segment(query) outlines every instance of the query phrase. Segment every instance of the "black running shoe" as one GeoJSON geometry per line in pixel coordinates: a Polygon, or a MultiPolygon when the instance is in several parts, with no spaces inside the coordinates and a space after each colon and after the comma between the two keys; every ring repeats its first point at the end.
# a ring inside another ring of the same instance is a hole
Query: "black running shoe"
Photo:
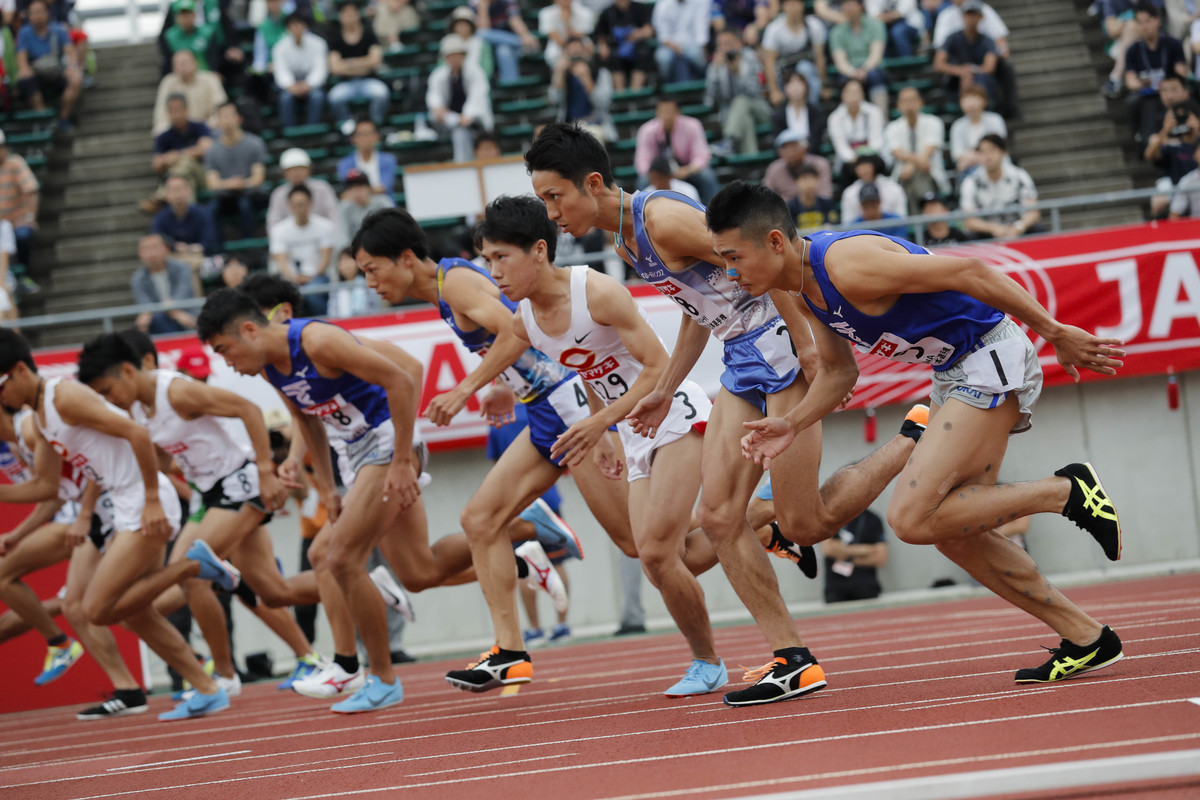
{"type": "Polygon", "coordinates": [[[723,702],[730,706],[744,706],[771,703],[796,698],[826,687],[825,673],[806,648],[797,648],[788,652],[788,657],[777,656],[771,661],[759,668],[753,670],[743,667],[746,671],[742,681],[754,684],[745,689],[724,694],[723,702]]]}
{"type": "Polygon", "coordinates": [[[783,536],[776,522],[771,522],[770,526],[772,531],[771,539],[766,549],[771,554],[793,561],[804,575],[811,580],[817,577],[817,557],[814,547],[798,545],[783,536]]]}
{"type": "Polygon", "coordinates": [[[1018,683],[1046,683],[1064,680],[1111,665],[1123,657],[1121,641],[1112,629],[1105,625],[1098,640],[1086,646],[1076,645],[1064,639],[1058,648],[1045,648],[1051,652],[1052,656],[1047,662],[1036,668],[1018,670],[1014,679],[1018,683]]]}
{"type": "Polygon", "coordinates": [[[498,647],[493,647],[490,651],[480,655],[480,659],[463,670],[453,670],[447,673],[446,679],[451,685],[463,690],[477,693],[508,685],[529,683],[532,679],[533,670],[531,660],[526,652],[515,653],[507,650],[503,655],[498,647]]]}
{"type": "Polygon", "coordinates": [[[1100,544],[1106,557],[1112,562],[1120,559],[1122,547],[1122,530],[1116,510],[1090,463],[1074,463],[1054,472],[1055,476],[1066,477],[1071,483],[1070,496],[1061,514],[1087,532],[1100,544]]]}
{"type": "Polygon", "coordinates": [[[108,696],[105,701],[98,705],[87,709],[77,714],[77,720],[88,721],[140,713],[146,711],[148,707],[144,692],[140,689],[132,690],[116,690],[108,696]]]}

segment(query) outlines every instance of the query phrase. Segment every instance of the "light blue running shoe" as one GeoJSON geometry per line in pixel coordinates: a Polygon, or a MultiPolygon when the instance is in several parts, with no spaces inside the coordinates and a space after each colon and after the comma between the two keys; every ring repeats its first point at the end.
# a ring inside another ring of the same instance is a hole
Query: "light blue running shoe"
{"type": "Polygon", "coordinates": [[[230,707],[230,700],[224,689],[218,687],[218,691],[214,694],[208,695],[194,692],[170,711],[160,714],[158,718],[161,721],[170,721],[187,719],[199,717],[225,710],[230,707]]]}
{"type": "Polygon", "coordinates": [[[330,710],[336,713],[359,713],[380,710],[389,706],[399,704],[403,699],[403,691],[399,678],[392,684],[385,684],[376,675],[368,675],[363,686],[349,698],[332,706],[330,710]]]}
{"type": "Polygon", "coordinates": [[[315,653],[311,653],[298,659],[296,666],[291,674],[284,680],[277,685],[277,689],[282,690],[288,690],[292,689],[293,683],[317,672],[321,667],[320,657],[315,653]]]}
{"type": "Polygon", "coordinates": [[[726,684],[728,676],[723,660],[716,665],[700,660],[693,660],[687,671],[681,680],[665,692],[665,696],[673,698],[705,694],[718,690],[726,684]]]}
{"type": "Polygon", "coordinates": [[[48,646],[42,672],[34,678],[35,685],[42,686],[59,678],[84,654],[84,649],[78,641],[68,638],[67,643],[62,646],[48,646]]]}
{"type": "Polygon", "coordinates": [[[205,541],[197,539],[188,549],[185,557],[200,564],[199,579],[213,582],[219,585],[224,591],[233,591],[239,585],[241,577],[240,572],[231,564],[227,561],[220,559],[205,541]]]}
{"type": "Polygon", "coordinates": [[[543,499],[538,498],[525,509],[518,517],[533,524],[537,532],[537,539],[547,553],[554,553],[565,549],[568,556],[578,559],[583,559],[582,547],[574,531],[550,507],[543,499]]]}

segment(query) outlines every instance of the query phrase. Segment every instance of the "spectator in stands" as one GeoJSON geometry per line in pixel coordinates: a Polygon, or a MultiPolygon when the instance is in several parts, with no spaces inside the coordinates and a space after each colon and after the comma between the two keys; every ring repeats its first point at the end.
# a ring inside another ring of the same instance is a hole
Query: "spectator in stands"
{"type": "Polygon", "coordinates": [[[932,39],[934,50],[943,48],[951,35],[963,29],[965,24],[964,8],[969,4],[979,5],[982,19],[979,24],[979,32],[993,41],[998,59],[994,76],[999,89],[1000,105],[997,110],[1007,118],[1016,119],[1020,117],[1017,88],[1016,72],[1011,63],[1008,42],[1009,30],[1000,17],[991,6],[978,0],[952,0],[939,11],[932,39]]]}
{"type": "Polygon", "coordinates": [[[265,90],[266,76],[273,76],[274,70],[272,59],[275,45],[287,35],[286,24],[288,16],[283,10],[284,0],[266,0],[266,13],[256,30],[253,45],[253,53],[251,69],[252,83],[262,87],[258,93],[259,99],[265,102],[268,94],[265,90]]]}
{"type": "Polygon", "coordinates": [[[1136,20],[1140,36],[1127,50],[1125,68],[1125,84],[1130,94],[1126,101],[1127,116],[1136,135],[1143,136],[1164,107],[1159,94],[1159,86],[1166,74],[1175,73],[1186,79],[1188,68],[1181,42],[1161,32],[1162,22],[1159,9],[1146,0],[1142,0],[1135,6],[1136,20]]]}
{"type": "Polygon", "coordinates": [[[347,2],[340,7],[338,15],[340,27],[329,36],[329,74],[339,81],[329,90],[327,97],[335,118],[340,125],[351,118],[350,103],[361,98],[367,100],[370,118],[378,125],[382,125],[390,103],[390,91],[387,85],[376,76],[382,62],[382,48],[373,30],[364,26],[359,8],[353,3],[347,2]]]}
{"type": "Polygon", "coordinates": [[[849,222],[853,224],[856,228],[870,230],[907,239],[908,233],[906,226],[891,223],[890,220],[900,220],[901,216],[893,212],[884,210],[879,188],[873,183],[866,183],[861,185],[857,194],[858,212],[855,217],[843,217],[849,222]]]}
{"type": "Polygon", "coordinates": [[[711,19],[711,0],[665,0],[655,3],[652,13],[652,23],[658,43],[655,55],[660,81],[664,83],[695,80],[703,76],[706,65],[705,50],[709,42],[711,19]]]}
{"type": "Polygon", "coordinates": [[[172,56],[172,72],[163,77],[159,84],[155,107],[152,133],[157,136],[173,124],[167,106],[167,98],[181,93],[186,99],[186,106],[189,119],[205,123],[211,128],[216,126],[217,110],[228,98],[219,78],[215,73],[199,70],[195,57],[190,51],[179,51],[172,56]]]}
{"type": "Polygon", "coordinates": [[[276,43],[272,53],[273,74],[278,91],[278,105],[281,124],[286,128],[296,125],[296,103],[303,101],[306,107],[306,123],[311,125],[320,121],[324,109],[325,97],[324,85],[328,77],[329,54],[327,45],[323,39],[308,30],[308,22],[301,14],[294,12],[288,15],[286,22],[286,35],[276,43]]]}
{"type": "Polygon", "coordinates": [[[592,44],[590,38],[595,26],[596,20],[595,14],[581,2],[573,0],[555,0],[538,11],[539,32],[548,37],[544,52],[544,58],[551,71],[555,69],[568,39],[577,38],[584,42],[588,58],[592,53],[592,44]]]}
{"type": "Polygon", "coordinates": [[[792,73],[798,73],[807,81],[809,98],[820,98],[822,83],[826,70],[825,48],[827,33],[825,26],[815,15],[806,14],[804,0],[782,0],[782,13],[769,23],[763,33],[761,51],[770,103],[774,106],[781,106],[786,98],[781,86],[786,84],[792,73]]]}
{"type": "MultiPolygon", "coordinates": [[[[951,225],[947,220],[928,223],[926,228],[923,244],[928,247],[957,243],[967,241],[967,236],[957,227],[951,225]]],[[[932,215],[947,214],[950,210],[942,198],[935,192],[929,192],[921,199],[919,207],[921,215],[932,215]]]]}
{"type": "Polygon", "coordinates": [[[175,258],[186,263],[193,272],[193,285],[196,295],[200,294],[201,277],[207,259],[211,265],[211,259],[221,251],[221,242],[215,223],[209,211],[195,203],[191,186],[184,176],[172,176],[167,179],[164,196],[167,206],[155,215],[151,225],[151,232],[162,236],[175,258]]]}
{"type": "MultiPolygon", "coordinates": [[[[191,270],[186,263],[170,257],[168,247],[160,234],[150,234],[141,238],[138,247],[138,256],[142,266],[131,276],[131,289],[136,303],[140,305],[188,300],[195,297],[191,270]]],[[[158,334],[177,332],[195,328],[195,316],[188,311],[176,308],[157,312],[144,312],[138,315],[134,326],[143,333],[158,334]]]]}
{"type": "Polygon", "coordinates": [[[756,126],[772,121],[772,110],[763,95],[760,77],[763,68],[753,47],[744,45],[736,32],[726,29],[718,34],[716,47],[706,77],[705,104],[719,110],[723,139],[714,150],[720,154],[743,153],[753,154],[759,152],[756,126]]]}
{"type": "Polygon", "coordinates": [[[417,30],[421,23],[420,15],[409,0],[380,0],[374,5],[373,29],[381,44],[390,50],[397,49],[401,44],[402,34],[417,30]]]}
{"type": "Polygon", "coordinates": [[[976,0],[968,0],[962,6],[963,29],[951,34],[936,51],[933,63],[934,70],[944,76],[951,92],[978,84],[985,89],[992,103],[998,105],[998,88],[995,75],[999,59],[994,42],[978,30],[982,17],[982,4],[976,0]]]}
{"type": "Polygon", "coordinates": [[[795,218],[797,228],[803,230],[818,229],[830,224],[836,224],[840,217],[832,198],[820,196],[819,191],[821,176],[817,169],[809,164],[801,164],[795,182],[796,195],[787,201],[789,209],[795,218]]]}
{"type": "Polygon", "coordinates": [[[499,139],[494,133],[488,132],[483,132],[476,136],[473,153],[475,160],[485,160],[501,158],[503,154],[501,148],[499,139]]]}
{"type": "Polygon", "coordinates": [[[864,0],[865,12],[870,16],[879,20],[885,25],[888,35],[887,53],[893,57],[906,58],[912,56],[914,45],[921,41],[926,30],[925,18],[918,5],[917,0],[864,0]]]}
{"type": "Polygon", "coordinates": [[[475,129],[492,130],[493,124],[489,82],[478,65],[466,62],[467,42],[455,34],[449,34],[441,41],[440,50],[443,62],[434,69],[428,80],[426,102],[433,128],[441,138],[449,138],[452,143],[454,161],[472,160],[475,129]]]}
{"type": "Polygon", "coordinates": [[[231,256],[226,258],[222,266],[220,278],[220,288],[235,288],[239,287],[249,274],[249,269],[246,263],[236,256],[231,256]]]}
{"type": "Polygon", "coordinates": [[[356,124],[350,140],[354,147],[354,152],[340,159],[337,165],[337,178],[344,181],[352,169],[356,169],[369,177],[372,193],[385,195],[390,199],[394,199],[395,182],[398,169],[397,158],[392,154],[379,150],[380,137],[378,128],[371,119],[360,119],[356,124]]]}
{"type": "Polygon", "coordinates": [[[7,220],[13,227],[16,240],[16,261],[27,268],[31,266],[30,258],[33,239],[38,226],[37,218],[40,199],[40,187],[37,179],[22,156],[9,150],[4,132],[0,129],[0,219],[7,220]]]}
{"type": "Polygon", "coordinates": [[[828,28],[845,22],[846,18],[841,10],[841,0],[815,0],[813,4],[813,11],[824,23],[828,28]]]}
{"type": "Polygon", "coordinates": [[[677,101],[668,96],[660,96],[656,106],[656,116],[642,125],[637,132],[634,160],[639,180],[639,188],[644,188],[649,182],[648,171],[651,161],[658,156],[666,158],[673,168],[672,176],[693,184],[699,192],[702,202],[707,203],[718,190],[717,176],[710,165],[711,154],[701,120],[680,113],[677,101]]]}
{"type": "Polygon", "coordinates": [[[34,0],[28,6],[28,24],[22,26],[17,35],[17,81],[22,96],[28,100],[34,109],[41,110],[46,108],[46,95],[60,97],[58,124],[61,130],[71,129],[70,117],[81,94],[83,82],[83,65],[65,26],[51,21],[46,0],[34,0]]]}
{"type": "Polygon", "coordinates": [[[593,33],[597,45],[599,57],[611,72],[615,91],[622,91],[628,88],[637,90],[645,87],[647,75],[653,67],[653,52],[648,41],[654,38],[654,28],[651,23],[652,7],[648,4],[631,0],[614,0],[611,4],[600,13],[593,33]]]}
{"type": "Polygon", "coordinates": [[[728,30],[733,31],[748,47],[758,47],[762,32],[778,11],[778,0],[771,2],[767,0],[712,0],[712,27],[718,33],[728,30]]]}
{"type": "Polygon", "coordinates": [[[471,0],[471,7],[477,11],[477,26],[481,37],[492,45],[500,83],[516,81],[520,78],[519,57],[522,48],[534,53],[541,47],[538,41],[529,31],[521,15],[521,11],[517,0],[471,0]]]}
{"type": "MultiPolygon", "coordinates": [[[[205,154],[213,142],[212,132],[205,123],[189,119],[187,100],[184,94],[174,94],[166,99],[170,126],[155,137],[152,167],[160,177],[180,176],[187,180],[193,193],[206,186],[203,161],[205,154]]],[[[163,202],[161,189],[153,198],[142,203],[143,210],[152,213],[156,212],[163,202]]]]}
{"type": "Polygon", "coordinates": [[[884,55],[887,39],[886,30],[882,22],[864,14],[862,0],[844,0],[841,11],[846,18],[844,23],[834,26],[829,35],[829,46],[833,62],[843,82],[853,79],[862,83],[870,95],[873,103],[882,111],[888,108],[888,84],[886,76],[880,67],[884,55]]]}
{"type": "Polygon", "coordinates": [[[810,151],[808,138],[795,129],[787,129],[777,135],[774,144],[779,157],[768,166],[764,174],[763,183],[786,200],[795,197],[797,191],[795,183],[803,166],[810,166],[817,171],[819,178],[817,193],[820,197],[832,199],[833,193],[831,167],[827,159],[810,151]]]}
{"type": "MultiPolygon", "coordinates": [[[[960,187],[960,209],[966,213],[979,213],[1014,205],[1033,205],[1038,199],[1036,188],[1029,174],[1006,158],[1007,147],[1006,140],[994,133],[983,137],[979,145],[982,165],[961,181],[960,187]]],[[[975,216],[966,219],[963,226],[978,238],[1008,239],[1023,235],[1032,230],[1040,218],[1040,211],[1032,208],[1020,213],[1015,211],[997,215],[975,216]]]]}
{"type": "Polygon", "coordinates": [[[1124,91],[1125,62],[1128,49],[1139,38],[1139,29],[1135,18],[1133,0],[1101,0],[1100,5],[1105,33],[1111,42],[1107,51],[1114,61],[1114,65],[1101,91],[1107,98],[1118,99],[1124,91]]]}
{"type": "Polygon", "coordinates": [[[825,563],[825,581],[824,598],[827,603],[876,598],[882,591],[878,578],[877,569],[887,564],[888,552],[881,517],[867,509],[831,537],[820,544],[825,563]]]}
{"type": "Polygon", "coordinates": [[[1196,168],[1194,153],[1196,145],[1200,140],[1200,108],[1194,101],[1185,101],[1169,110],[1164,116],[1163,126],[1159,132],[1151,136],[1144,153],[1145,160],[1159,167],[1161,175],[1156,184],[1159,194],[1152,198],[1151,204],[1152,216],[1156,218],[1163,216],[1168,210],[1172,194],[1184,176],[1196,168]]]}
{"type": "Polygon", "coordinates": [[[660,190],[668,190],[676,192],[692,199],[698,203],[701,202],[699,193],[693,185],[687,182],[673,177],[670,162],[660,155],[652,160],[648,169],[649,188],[660,190]]]}
{"type": "Polygon", "coordinates": [[[849,171],[862,147],[875,152],[884,152],[883,130],[884,124],[884,111],[876,105],[865,101],[863,84],[856,79],[849,79],[841,90],[841,103],[830,115],[828,121],[828,134],[835,153],[834,168],[844,174],[849,180],[849,171]]]}
{"type": "Polygon", "coordinates": [[[228,215],[237,217],[242,237],[247,238],[254,236],[259,210],[267,203],[262,188],[265,177],[266,148],[261,138],[242,129],[242,117],[235,103],[226,101],[218,111],[218,137],[206,153],[204,158],[207,188],[213,195],[212,208],[215,218],[228,215]]]}
{"type": "Polygon", "coordinates": [[[905,87],[898,95],[897,106],[902,115],[886,125],[884,132],[885,151],[892,161],[893,167],[891,175],[906,192],[909,208],[916,208],[921,197],[933,190],[946,194],[950,191],[943,155],[946,144],[944,122],[937,116],[922,112],[923,102],[919,91],[913,87],[905,87]]]}
{"type": "Polygon", "coordinates": [[[375,291],[368,287],[365,277],[360,272],[353,254],[346,248],[339,250],[336,267],[338,281],[329,294],[328,315],[332,318],[349,318],[379,312],[384,308],[384,302],[375,291]]]}
{"type": "Polygon", "coordinates": [[[292,147],[286,150],[280,156],[279,163],[285,181],[271,191],[268,206],[266,223],[267,229],[290,215],[289,194],[293,186],[303,185],[308,189],[312,200],[312,214],[336,221],[339,219],[337,194],[331,185],[323,179],[313,177],[311,158],[303,148],[292,147]]]}
{"type": "Polygon", "coordinates": [[[610,113],[613,91],[613,82],[611,72],[602,65],[598,66],[589,53],[582,39],[573,36],[566,41],[564,50],[553,71],[548,94],[549,102],[558,108],[560,121],[578,122],[603,141],[614,141],[617,137],[617,132],[610,113]]]}
{"type": "Polygon", "coordinates": [[[860,193],[867,184],[873,187],[880,200],[882,213],[893,215],[898,218],[908,215],[908,200],[903,188],[894,180],[887,175],[885,161],[879,156],[872,153],[863,153],[858,156],[854,165],[854,172],[857,179],[843,190],[841,202],[841,216],[844,221],[853,221],[862,216],[860,193]]]}
{"type": "Polygon", "coordinates": [[[786,130],[795,132],[818,145],[825,139],[826,119],[824,112],[813,100],[809,92],[810,86],[804,76],[796,72],[790,72],[784,83],[784,91],[786,102],[774,109],[772,132],[775,137],[786,130]]]}
{"type": "Polygon", "coordinates": [[[394,203],[388,195],[374,193],[371,189],[369,178],[358,169],[350,169],[343,182],[344,188],[341,199],[338,204],[338,213],[337,218],[340,222],[340,231],[335,245],[338,249],[348,246],[351,240],[360,227],[367,214],[378,209],[393,207],[394,203]]]}
{"type": "MultiPolygon", "coordinates": [[[[330,280],[328,273],[334,244],[337,237],[334,223],[329,219],[312,214],[312,196],[306,186],[298,185],[290,188],[288,198],[291,215],[269,228],[269,249],[271,257],[271,271],[300,286],[311,284],[328,284],[330,280]]],[[[315,316],[325,316],[328,305],[328,294],[314,294],[306,296],[306,301],[315,316]]]]}
{"type": "Polygon", "coordinates": [[[490,82],[495,72],[495,66],[492,47],[478,34],[476,26],[476,15],[470,8],[463,6],[457,8],[452,12],[449,22],[449,32],[454,33],[466,40],[468,47],[466,61],[478,64],[490,82]]]}
{"type": "Polygon", "coordinates": [[[1149,143],[1151,136],[1161,131],[1166,120],[1172,110],[1189,100],[1191,96],[1188,79],[1174,73],[1164,76],[1159,85],[1159,109],[1145,117],[1145,126],[1137,140],[1149,143]]]}
{"type": "Polygon", "coordinates": [[[164,41],[167,52],[172,58],[175,53],[182,51],[190,51],[195,57],[200,70],[213,70],[216,65],[217,29],[212,23],[198,24],[197,20],[195,0],[175,0],[172,9],[174,13],[173,23],[165,30],[164,41]]]}
{"type": "Polygon", "coordinates": [[[0,321],[6,321],[16,319],[19,315],[16,297],[16,281],[11,271],[12,261],[16,253],[16,240],[12,225],[6,220],[0,219],[0,321]]]}
{"type": "MultiPolygon", "coordinates": [[[[1200,169],[1193,168],[1182,177],[1177,183],[1170,201],[1169,210],[1169,215],[1171,219],[1200,216],[1200,169]]],[[[1197,141],[1193,150],[1193,160],[1200,158],[1200,141],[1197,141]]]]}
{"type": "Polygon", "coordinates": [[[1007,127],[1003,117],[994,112],[986,111],[988,100],[987,92],[981,87],[976,85],[963,90],[958,101],[964,115],[953,122],[950,129],[950,153],[960,180],[982,162],[977,149],[979,142],[985,135],[994,134],[1007,139],[1007,127]]]}

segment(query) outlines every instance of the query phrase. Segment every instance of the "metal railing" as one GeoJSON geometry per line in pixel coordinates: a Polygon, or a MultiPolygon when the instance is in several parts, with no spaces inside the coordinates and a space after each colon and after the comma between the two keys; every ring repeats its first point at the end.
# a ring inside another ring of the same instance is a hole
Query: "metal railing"
{"type": "MultiPolygon", "coordinates": [[[[984,217],[1020,214],[1031,209],[1049,212],[1049,233],[1062,233],[1061,211],[1072,209],[1129,204],[1145,200],[1162,193],[1152,188],[1093,194],[1079,197],[1043,200],[1027,205],[1016,205],[975,213],[959,211],[936,215],[915,215],[885,221],[888,227],[907,227],[913,231],[913,240],[919,244],[924,243],[927,226],[931,223],[942,221],[955,222],[971,217],[984,217]]],[[[104,332],[112,332],[116,327],[115,320],[130,320],[143,313],[155,313],[174,310],[197,311],[204,305],[204,297],[190,300],[140,305],[129,305],[99,309],[38,315],[0,322],[4,325],[28,330],[99,321],[104,332]]],[[[326,294],[339,289],[338,283],[298,286],[301,295],[326,294]]],[[[570,260],[577,263],[603,261],[614,256],[612,252],[594,252],[571,255],[570,260]]],[[[864,227],[861,223],[843,223],[838,225],[826,226],[824,230],[848,230],[864,227]]]]}

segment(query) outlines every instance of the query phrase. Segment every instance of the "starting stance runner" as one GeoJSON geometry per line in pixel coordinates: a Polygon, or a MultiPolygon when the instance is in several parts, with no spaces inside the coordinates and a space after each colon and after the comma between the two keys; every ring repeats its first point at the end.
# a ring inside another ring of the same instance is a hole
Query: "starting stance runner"
{"type": "MultiPolygon", "coordinates": [[[[889,505],[887,521],[901,541],[932,545],[997,595],[1049,625],[1063,639],[1046,664],[1016,672],[1017,683],[1049,683],[1112,664],[1123,656],[1120,640],[1112,630],[1091,618],[1045,580],[1026,551],[993,529],[1013,519],[1041,512],[1060,513],[1093,536],[1111,561],[1121,557],[1121,529],[1117,513],[1090,463],[1073,463],[1038,481],[996,485],[1010,434],[1029,430],[1032,408],[1042,389],[1042,370],[1030,338],[1006,314],[1024,322],[1054,347],[1059,362],[1076,381],[1079,367],[1113,376],[1125,353],[1119,340],[1102,338],[1056,320],[1015,281],[978,259],[936,256],[909,241],[869,231],[823,232],[801,238],[782,198],[764,187],[735,182],[718,193],[706,212],[714,251],[726,262],[728,275],[755,297],[770,290],[811,319],[819,348],[853,357],[850,342],[863,351],[904,362],[929,364],[934,369],[929,429],[901,473],[889,505]]],[[[849,386],[836,370],[820,370],[803,400],[788,412],[749,424],[742,448],[747,458],[767,465],[794,450],[806,431],[837,406],[849,386]]]]}
{"type": "Polygon", "coordinates": [[[608,450],[595,446],[615,424],[623,447],[629,492],[629,517],[638,554],[648,578],[661,593],[667,607],[691,648],[693,660],[683,678],[664,692],[670,698],[714,692],[727,682],[727,670],[716,652],[702,588],[682,559],[690,518],[700,487],[700,473],[694,468],[702,452],[702,431],[712,407],[700,386],[685,380],[674,394],[668,416],[654,429],[629,424],[624,420],[637,401],[654,387],[670,356],[624,285],[583,265],[560,269],[553,264],[558,233],[537,198],[504,196],[490,204],[476,230],[476,247],[488,261],[492,276],[506,297],[519,301],[519,315],[512,321],[514,336],[585,379],[594,414],[574,424],[556,439],[550,453],[572,468],[594,456],[605,475],[619,480],[623,465],[610,459],[608,450]]]}
{"type": "MultiPolygon", "coordinates": [[[[653,429],[666,417],[675,392],[694,366],[711,335],[723,342],[725,371],[704,438],[698,519],[734,590],[755,619],[775,654],[771,663],[744,676],[755,685],[724,696],[729,705],[761,704],[797,697],[826,686],[824,673],[803,643],[788,612],[762,545],[746,520],[746,507],[761,476],[761,466],[740,457],[744,423],[786,413],[803,399],[808,386],[799,361],[802,356],[811,369],[836,370],[853,385],[856,364],[828,364],[816,359],[808,325],[798,313],[780,317],[772,298],[755,298],[726,278],[723,268],[713,263],[712,238],[705,225],[703,207],[682,195],[667,191],[641,192],[628,196],[614,183],[606,149],[595,137],[573,124],[553,123],[543,130],[524,157],[536,193],[545,203],[548,216],[567,232],[580,236],[593,227],[617,233],[617,252],[648,282],[679,305],[683,313],[674,352],[656,387],[628,415],[638,426],[653,429]]],[[[818,478],[821,451],[820,426],[809,426],[804,443],[783,453],[771,475],[777,491],[780,528],[789,541],[809,547],[830,536],[869,506],[903,466],[923,428],[922,412],[915,408],[902,432],[864,460],[839,470],[821,487],[818,478]]]]}

